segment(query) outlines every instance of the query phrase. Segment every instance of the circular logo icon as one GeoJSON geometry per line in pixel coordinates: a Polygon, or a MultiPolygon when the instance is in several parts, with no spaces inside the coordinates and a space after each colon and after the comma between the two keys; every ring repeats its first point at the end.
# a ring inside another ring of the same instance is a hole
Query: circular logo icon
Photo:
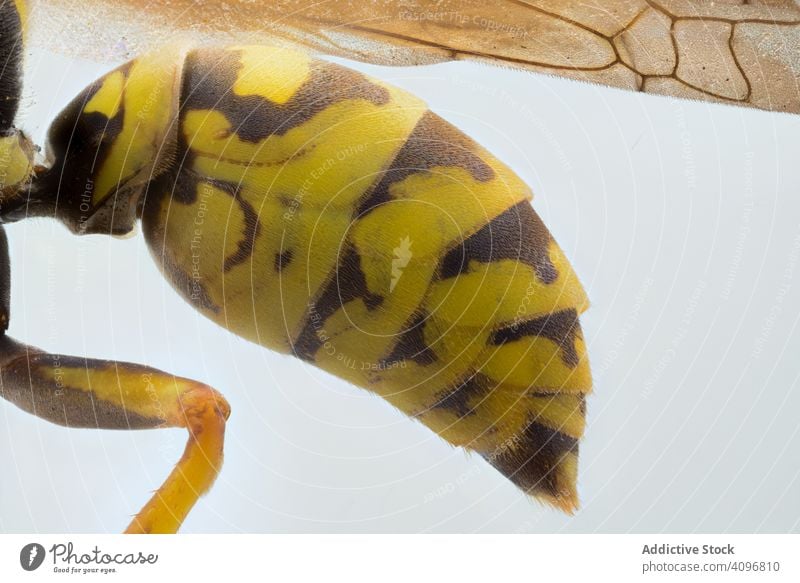
{"type": "Polygon", "coordinates": [[[40,567],[44,560],[46,553],[44,548],[41,544],[35,543],[29,543],[23,547],[20,553],[20,563],[23,569],[27,571],[33,571],[40,567]]]}

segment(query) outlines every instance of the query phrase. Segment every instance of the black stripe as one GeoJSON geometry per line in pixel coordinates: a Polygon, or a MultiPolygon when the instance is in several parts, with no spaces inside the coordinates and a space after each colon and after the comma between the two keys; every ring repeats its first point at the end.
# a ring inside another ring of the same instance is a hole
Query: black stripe
{"type": "Polygon", "coordinates": [[[515,341],[527,336],[537,336],[549,339],[561,348],[562,359],[566,365],[574,368],[579,364],[579,358],[575,343],[581,332],[577,312],[573,307],[530,320],[509,325],[494,332],[490,340],[491,345],[501,345],[505,343],[515,341]]]}
{"type": "MultiPolygon", "coordinates": [[[[80,209],[87,191],[94,186],[93,180],[109,155],[114,143],[122,132],[125,112],[124,93],[120,101],[118,111],[111,119],[98,112],[84,113],[85,106],[102,87],[105,80],[113,73],[119,71],[127,78],[132,63],[126,63],[88,87],[69,103],[54,121],[48,131],[48,142],[54,162],[50,168],[36,177],[36,188],[48,197],[57,194],[59,212],[70,215],[71,222],[77,225],[89,218],[80,209]]],[[[125,184],[119,184],[116,188],[123,189],[125,184]]],[[[114,188],[109,194],[113,196],[114,188]]]]}
{"type": "Polygon", "coordinates": [[[0,335],[3,335],[8,328],[10,316],[10,263],[7,237],[4,228],[0,224],[0,335]]]}
{"type": "Polygon", "coordinates": [[[274,260],[274,268],[276,272],[280,272],[287,267],[291,262],[293,258],[293,251],[290,249],[277,254],[276,252],[274,260]]]}
{"type": "Polygon", "coordinates": [[[431,407],[431,409],[441,409],[451,411],[460,418],[465,417],[474,413],[474,406],[487,396],[496,385],[491,379],[479,373],[475,373],[455,387],[440,396],[438,402],[431,407]]]}
{"type": "MultiPolygon", "coordinates": [[[[195,191],[200,182],[204,182],[230,195],[238,204],[243,214],[244,220],[244,229],[237,244],[237,250],[224,260],[223,268],[224,272],[228,272],[234,267],[244,262],[253,255],[255,242],[261,231],[261,226],[258,215],[252,205],[241,196],[241,190],[238,185],[231,182],[211,179],[194,179],[195,191]]],[[[180,174],[190,181],[189,175],[195,174],[187,172],[180,174]]],[[[216,221],[222,221],[225,217],[212,217],[216,221]]]]}
{"type": "Polygon", "coordinates": [[[500,214],[475,233],[463,240],[448,252],[441,261],[439,268],[439,276],[443,279],[454,277],[467,271],[471,261],[486,263],[505,259],[518,260],[533,268],[538,278],[545,284],[550,284],[557,280],[558,273],[549,256],[548,247],[552,239],[546,227],[527,201],[523,201],[500,214]]]}
{"type": "Polygon", "coordinates": [[[571,453],[578,454],[578,440],[572,437],[537,422],[531,422],[517,440],[511,440],[492,452],[482,454],[493,466],[525,492],[532,493],[543,492],[555,497],[566,489],[561,483],[564,478],[559,472],[559,465],[565,456],[571,453]]]}
{"type": "Polygon", "coordinates": [[[317,62],[309,78],[287,102],[283,104],[273,102],[260,95],[238,95],[232,90],[242,69],[241,52],[210,48],[194,50],[187,55],[184,77],[182,107],[189,109],[211,109],[221,112],[230,122],[232,129],[241,140],[253,143],[257,143],[272,135],[283,135],[293,128],[302,125],[316,115],[337,102],[352,99],[363,99],[379,105],[387,103],[390,98],[387,90],[373,83],[358,72],[329,63],[317,62]]]}
{"type": "Polygon", "coordinates": [[[357,299],[361,299],[369,310],[375,310],[384,300],[383,296],[370,292],[367,286],[366,278],[361,267],[361,259],[358,253],[352,245],[348,245],[324,290],[308,311],[302,330],[293,344],[293,350],[295,355],[304,360],[313,361],[316,353],[323,344],[320,334],[326,321],[346,304],[357,299]]]}
{"type": "Polygon", "coordinates": [[[363,199],[357,210],[357,217],[367,213],[378,206],[391,200],[390,187],[395,183],[400,182],[412,174],[427,172],[436,167],[459,167],[468,171],[477,181],[486,182],[494,178],[494,170],[477,155],[478,147],[472,140],[434,113],[426,111],[417,123],[415,127],[389,167],[375,186],[363,199]]]}
{"type": "Polygon", "coordinates": [[[19,105],[22,89],[22,63],[24,50],[21,19],[14,2],[9,0],[0,0],[0,135],[6,134],[12,128],[19,105]]]}
{"type": "MultiPolygon", "coordinates": [[[[167,173],[153,180],[148,187],[148,204],[144,205],[142,214],[143,230],[148,243],[153,252],[154,259],[164,273],[169,275],[174,287],[183,295],[185,299],[200,311],[208,310],[218,315],[223,309],[213,301],[202,279],[193,277],[185,270],[191,266],[176,263],[173,259],[170,249],[163,247],[167,237],[165,230],[180,228],[167,222],[154,229],[161,221],[161,201],[172,196],[180,201],[187,197],[186,191],[196,192],[196,180],[186,178],[186,172],[180,172],[177,179],[174,175],[167,173]]],[[[184,233],[187,246],[191,241],[191,233],[184,233]]]]}
{"type": "Polygon", "coordinates": [[[413,317],[404,331],[401,332],[397,341],[389,355],[383,359],[383,364],[389,365],[403,361],[411,361],[422,366],[427,366],[437,361],[437,357],[434,351],[426,344],[424,336],[424,330],[427,314],[418,314],[413,317]]]}

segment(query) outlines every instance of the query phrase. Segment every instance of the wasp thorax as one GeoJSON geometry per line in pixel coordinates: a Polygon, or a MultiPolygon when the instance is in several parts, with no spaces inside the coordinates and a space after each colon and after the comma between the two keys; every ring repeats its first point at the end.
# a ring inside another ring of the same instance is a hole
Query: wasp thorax
{"type": "Polygon", "coordinates": [[[64,222],[74,233],[123,235],[132,231],[137,220],[140,202],[149,183],[169,168],[175,151],[175,126],[172,122],[176,114],[178,70],[182,62],[178,49],[141,57],[125,64],[103,76],[84,90],[61,112],[52,125],[48,134],[48,170],[36,179],[30,199],[34,214],[54,216],[64,222]]]}

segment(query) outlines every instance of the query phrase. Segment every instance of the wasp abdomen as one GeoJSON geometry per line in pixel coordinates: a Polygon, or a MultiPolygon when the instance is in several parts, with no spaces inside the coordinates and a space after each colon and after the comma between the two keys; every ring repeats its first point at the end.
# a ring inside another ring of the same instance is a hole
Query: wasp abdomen
{"type": "MultiPolygon", "coordinates": [[[[120,70],[121,86],[108,76],[84,100],[102,111],[115,133],[98,147],[113,152],[132,144],[139,154],[160,139],[169,155],[131,172],[124,164],[116,170],[123,184],[138,184],[144,170],[152,173],[141,203],[144,232],[157,260],[174,286],[203,314],[246,339],[298,357],[380,395],[452,443],[477,452],[525,490],[570,511],[576,504],[577,441],[583,434],[584,396],[592,386],[578,316],[587,306],[586,297],[567,260],[529,204],[530,190],[511,170],[408,93],[345,68],[282,49],[261,46],[179,52],[180,65],[173,69],[162,59],[138,60],[120,70]],[[130,107],[148,102],[132,89],[132,72],[144,66],[163,73],[171,92],[155,94],[171,103],[172,119],[146,116],[148,143],[127,134],[130,107]]],[[[109,155],[93,180],[114,172],[116,158],[109,155]]],[[[84,105],[77,122],[91,114],[84,105]]]]}

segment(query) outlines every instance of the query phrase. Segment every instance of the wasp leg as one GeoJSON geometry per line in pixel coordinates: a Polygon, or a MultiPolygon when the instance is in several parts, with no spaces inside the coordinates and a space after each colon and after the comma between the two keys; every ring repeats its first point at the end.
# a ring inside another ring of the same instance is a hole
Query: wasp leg
{"type": "Polygon", "coordinates": [[[2,336],[0,340],[0,394],[24,410],[54,423],[74,428],[133,429],[168,427],[183,427],[188,429],[189,439],[183,455],[166,480],[128,526],[127,533],[171,533],[176,531],[200,496],[212,486],[222,464],[225,423],[230,413],[229,405],[218,392],[208,386],[193,380],[174,376],[152,368],[128,363],[81,358],[45,353],[2,336]]]}
{"type": "Polygon", "coordinates": [[[200,496],[210,489],[222,465],[225,424],[231,410],[222,395],[210,387],[190,379],[175,376],[150,367],[121,362],[81,358],[48,353],[16,341],[5,334],[8,327],[10,307],[10,276],[7,237],[0,224],[0,396],[36,416],[64,426],[78,428],[133,429],[180,427],[188,429],[189,438],[183,455],[165,481],[127,527],[127,533],[175,533],[200,496]]]}

